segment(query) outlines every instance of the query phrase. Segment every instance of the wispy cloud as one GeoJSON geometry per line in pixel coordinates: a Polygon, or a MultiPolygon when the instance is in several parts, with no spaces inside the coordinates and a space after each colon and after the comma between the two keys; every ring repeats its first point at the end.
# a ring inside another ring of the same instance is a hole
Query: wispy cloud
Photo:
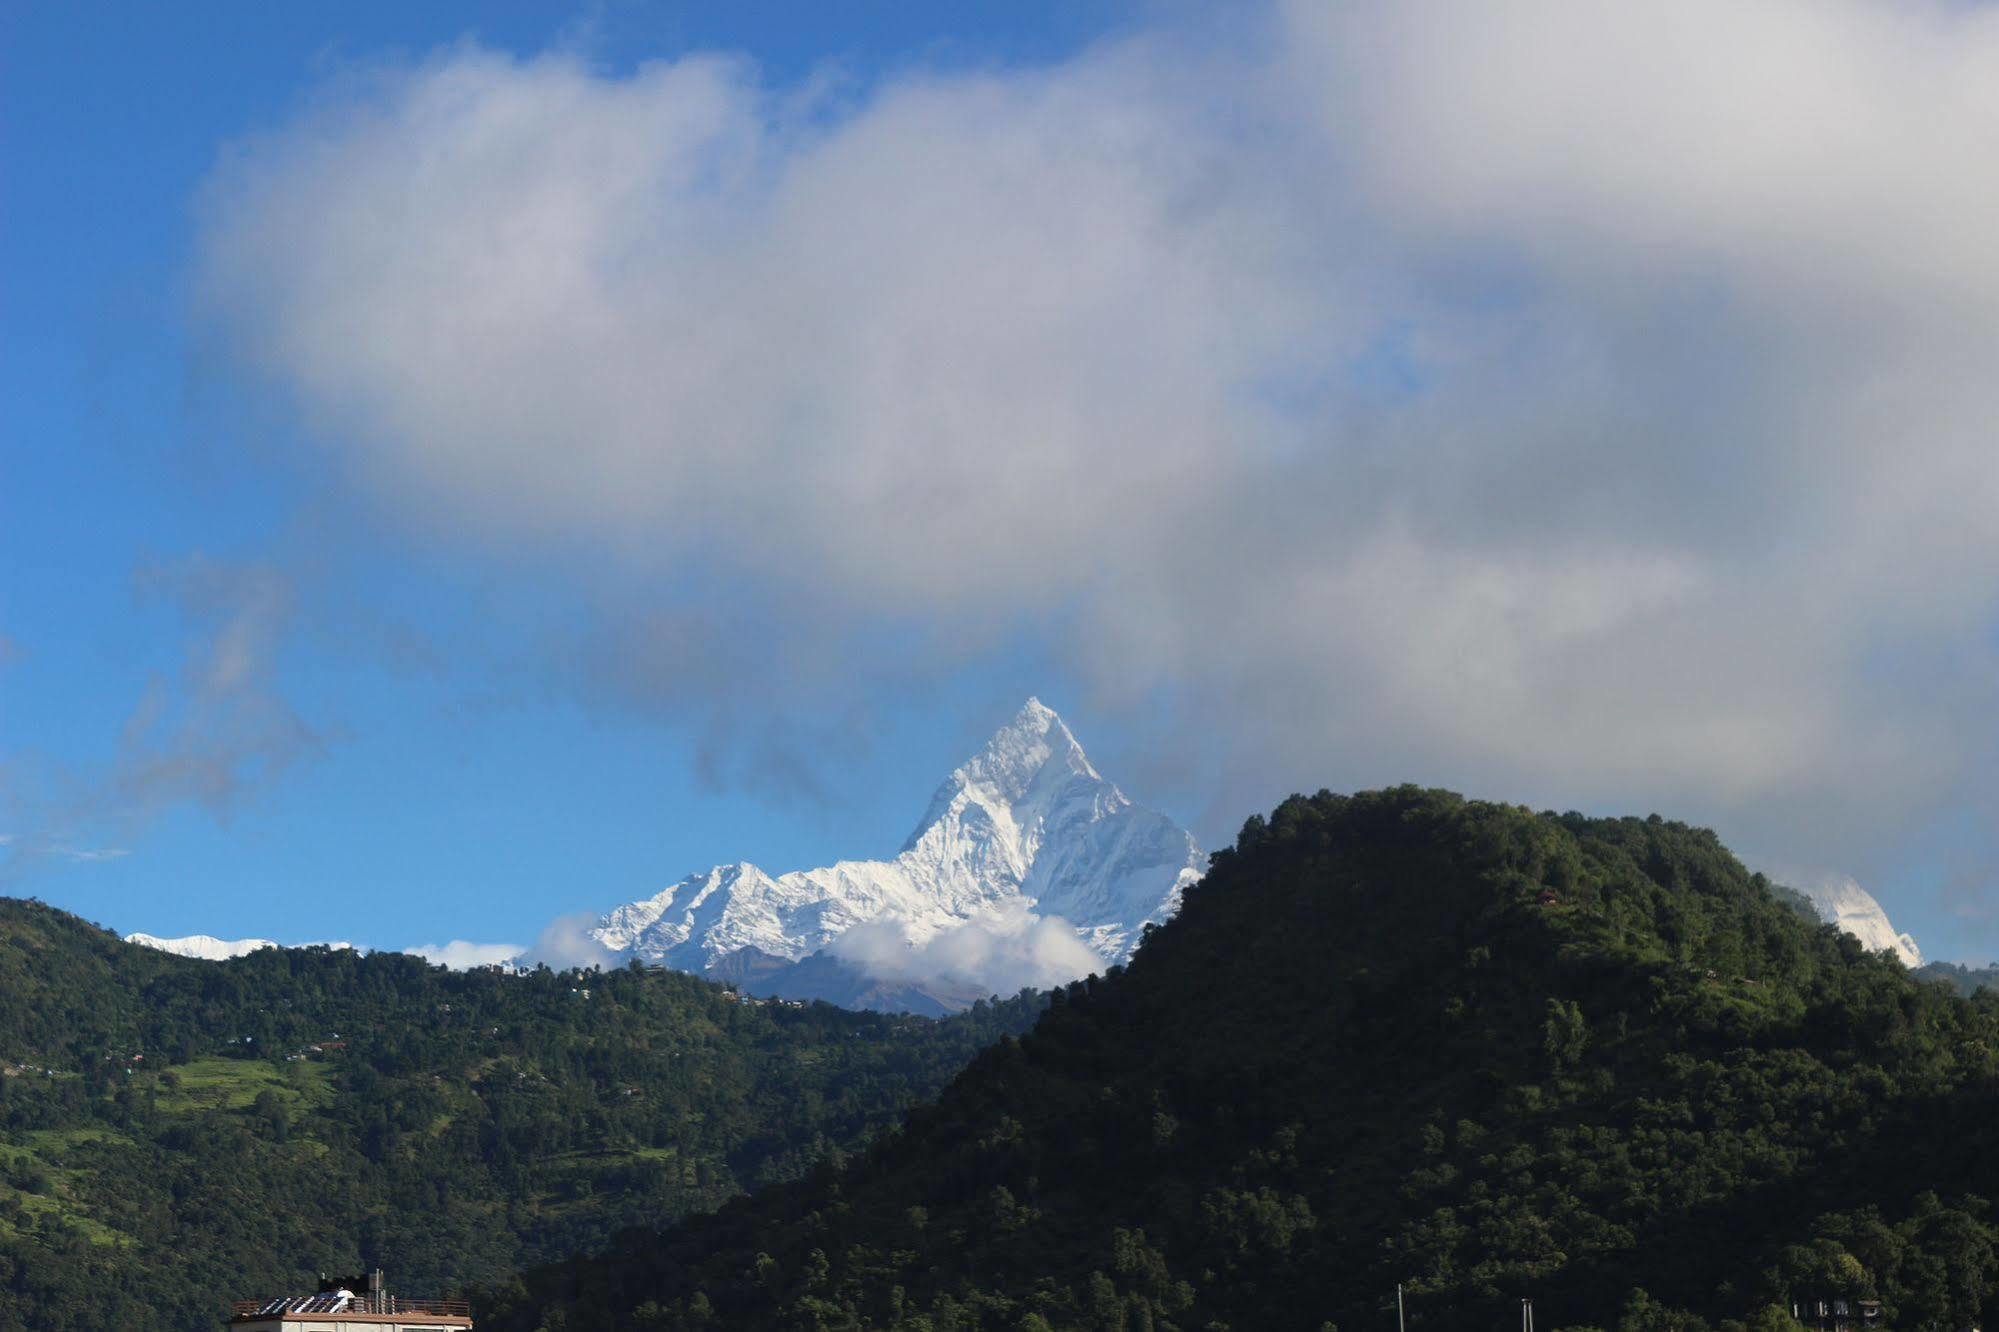
{"type": "Polygon", "coordinates": [[[93,863],[121,859],[131,854],[130,849],[113,847],[82,848],[63,846],[48,847],[48,853],[56,857],[76,863],[93,863]]]}
{"type": "Polygon", "coordinates": [[[109,762],[94,770],[56,772],[42,767],[33,782],[18,774],[7,790],[10,805],[23,824],[10,835],[0,877],[17,878],[53,861],[89,864],[129,856],[128,839],[166,809],[193,803],[225,818],[297,764],[322,753],[327,739],[292,708],[278,684],[278,659],[294,613],[292,584],[276,568],[196,557],[141,566],[134,576],[135,596],[143,602],[164,602],[174,607],[188,631],[180,670],[151,677],[121,727],[109,762]]]}
{"type": "Polygon", "coordinates": [[[269,566],[229,564],[198,557],[142,567],[134,582],[141,598],[170,601],[197,630],[177,678],[156,677],[125,724],[109,787],[125,810],[148,812],[170,804],[193,801],[224,815],[256,789],[280,777],[289,766],[324,749],[324,739],[293,710],[277,686],[278,652],[294,612],[293,588],[284,574],[269,566]]]}
{"type": "Polygon", "coordinates": [[[207,194],[201,287],[206,308],[247,359],[292,391],[381,495],[453,537],[601,550],[603,569],[703,589],[712,625],[671,627],[650,671],[690,697],[727,698],[719,653],[839,706],[881,679],[948,670],[1023,636],[1086,680],[1103,710],[1170,697],[1184,709],[1160,748],[1201,747],[1231,816],[1288,788],[1423,778],[1546,803],[1654,805],[1714,821],[1765,850],[1850,863],[1959,798],[1999,745],[1991,628],[1999,587],[1999,461],[1988,426],[1999,410],[1998,12],[1944,3],[1522,0],[1504,5],[1295,4],[1238,12],[1229,40],[1167,26],[1044,68],[900,74],[835,107],[799,99],[738,62],[693,56],[610,76],[564,51],[522,61],[469,45],[332,88],[293,124],[238,148],[207,194]]]}

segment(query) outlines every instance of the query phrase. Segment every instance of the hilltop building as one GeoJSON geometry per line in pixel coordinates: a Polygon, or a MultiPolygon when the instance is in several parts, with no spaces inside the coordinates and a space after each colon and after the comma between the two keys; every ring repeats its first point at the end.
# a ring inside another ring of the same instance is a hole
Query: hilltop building
{"type": "Polygon", "coordinates": [[[232,1332],[434,1332],[438,1329],[473,1329],[469,1305],[461,1301],[405,1298],[388,1293],[382,1271],[378,1268],[359,1278],[322,1279],[317,1294],[235,1302],[226,1327],[232,1332]]]}

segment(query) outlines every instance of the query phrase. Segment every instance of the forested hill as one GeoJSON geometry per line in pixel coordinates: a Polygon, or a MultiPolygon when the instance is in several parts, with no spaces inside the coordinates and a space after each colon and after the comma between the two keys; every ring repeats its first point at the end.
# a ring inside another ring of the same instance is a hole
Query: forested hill
{"type": "Polygon", "coordinates": [[[1918,979],[1944,984],[1960,995],[1968,996],[1982,989],[1999,990],[1999,965],[1971,968],[1960,964],[1936,962],[1924,965],[1915,972],[1918,979]]]}
{"type": "Polygon", "coordinates": [[[316,1273],[385,1265],[396,1290],[440,1295],[468,1281],[495,1282],[526,1264],[601,1245],[625,1226],[659,1226],[855,1150],[1001,1035],[1026,1029],[1044,1000],[1030,995],[943,1021],[739,1002],[715,985],[676,973],[448,973],[407,955],[266,949],[227,963],[192,961],[124,943],[108,932],[38,902],[0,899],[0,1329],[214,1328],[231,1298],[310,1290],[316,1273]]]}
{"type": "Polygon", "coordinates": [[[1294,799],[1251,823],[1123,973],[1068,988],[1029,1036],[984,1053],[939,1101],[847,1169],[757,1194],[660,1236],[627,1236],[609,1255],[545,1270],[481,1306],[490,1332],[600,1328],[1360,1329],[1393,1326],[1395,1284],[1405,1282],[1411,1328],[1508,1327],[1531,1296],[1541,1328],[1791,1327],[1775,1307],[1803,1297],[1879,1296],[1895,1330],[1969,1327],[1993,1298],[1999,1236],[1988,1199],[1999,1195],[1999,995],[1964,1000],[1792,911],[1706,832],[1663,821],[1560,816],[1403,789],[1294,799]]]}

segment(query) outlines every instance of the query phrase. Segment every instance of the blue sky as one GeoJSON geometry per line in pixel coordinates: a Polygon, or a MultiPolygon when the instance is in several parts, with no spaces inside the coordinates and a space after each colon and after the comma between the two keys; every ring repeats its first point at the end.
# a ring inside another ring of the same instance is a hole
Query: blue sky
{"type": "Polygon", "coordinates": [[[1563,0],[1533,0],[1504,15],[1258,5],[1217,16],[1174,4],[73,7],[0,13],[0,770],[5,883],[121,929],[411,944],[454,937],[527,943],[550,916],[637,897],[707,863],[745,857],[778,869],[894,850],[940,777],[1031,692],[1062,709],[1107,774],[1213,842],[1288,790],[1421,781],[1541,806],[1665,813],[1712,825],[1759,864],[1859,876],[1935,957],[1999,954],[1993,707],[1999,472],[1983,443],[1999,318],[1987,104],[1999,43],[1978,7],[1638,5],[1614,21],[1563,0]],[[1788,53],[1750,81],[1738,51],[1788,53]]]}
{"type": "Polygon", "coordinates": [[[223,145],[276,123],[333,70],[473,39],[522,54],[578,43],[609,68],[707,46],[745,52],[786,80],[837,60],[865,72],[916,61],[1009,61],[1058,55],[1121,20],[1117,5],[955,5],[948,17],[897,4],[720,6],[298,5],[185,10],[137,5],[7,8],[0,46],[5,213],[0,520],[0,630],[13,648],[0,680],[0,753],[29,773],[6,773],[23,804],[94,780],[152,678],[174,676],[201,627],[136,589],[147,570],[199,559],[276,567],[300,584],[298,620],[280,653],[284,689],[321,737],[291,768],[214,808],[178,799],[154,814],[79,827],[67,850],[126,852],[98,861],[55,856],[8,884],[125,930],[358,938],[388,946],[475,932],[527,942],[550,915],[637,896],[702,864],[754,855],[783,865],[894,849],[944,773],[1029,692],[1060,687],[1021,659],[872,719],[837,797],[775,797],[702,779],[690,727],[648,712],[607,714],[572,701],[514,656],[522,640],[575,617],[564,589],[520,568],[494,569],[402,541],[322,493],[327,479],[293,460],[297,431],[281,410],[250,406],[190,338],[187,313],[193,200],[223,145]],[[468,650],[476,664],[448,667],[343,639],[391,631],[399,617],[468,650]]]}

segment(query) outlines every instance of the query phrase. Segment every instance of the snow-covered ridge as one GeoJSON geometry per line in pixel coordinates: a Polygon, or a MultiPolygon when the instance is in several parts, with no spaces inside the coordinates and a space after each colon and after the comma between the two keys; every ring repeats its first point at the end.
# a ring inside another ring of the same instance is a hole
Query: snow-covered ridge
{"type": "Polygon", "coordinates": [[[256,938],[225,940],[207,934],[199,934],[178,938],[163,938],[144,933],[133,933],[125,936],[125,941],[185,957],[218,961],[243,956],[260,949],[279,947],[274,941],[256,938]]]}
{"type": "MultiPolygon", "coordinates": [[[[211,935],[199,934],[177,938],[164,938],[140,932],[124,935],[125,942],[144,946],[185,957],[203,960],[219,961],[240,957],[264,948],[278,948],[284,946],[270,940],[255,938],[224,940],[211,935]]],[[[342,941],[298,946],[322,946],[337,949],[351,949],[355,945],[342,941]]]]}
{"type": "Polygon", "coordinates": [[[1837,926],[1858,939],[1869,949],[1875,951],[1885,949],[1893,952],[1911,969],[1922,966],[1922,954],[1914,939],[1909,934],[1896,931],[1880,903],[1851,876],[1827,875],[1806,883],[1799,888],[1826,922],[1837,926]]]}
{"type": "Polygon", "coordinates": [[[775,961],[798,963],[860,924],[893,921],[910,947],[920,949],[947,932],[1004,921],[1063,920],[1105,965],[1127,960],[1147,924],[1167,919],[1206,864],[1193,837],[1162,814],[1134,804],[1096,771],[1060,716],[1034,698],[985,745],[945,780],[899,853],[890,860],[856,860],[774,876],[747,862],[716,866],[606,914],[588,933],[610,951],[701,973],[746,948],[775,961]]]}
{"type": "MultiPolygon", "coordinates": [[[[197,960],[224,961],[244,956],[263,949],[294,947],[303,948],[322,947],[337,950],[373,951],[347,941],[314,941],[289,945],[262,938],[226,940],[205,933],[171,939],[136,931],[124,936],[125,942],[197,960]]],[[[455,939],[444,945],[426,944],[398,950],[455,971],[479,967],[506,966],[524,950],[513,944],[487,944],[455,939]]]]}

